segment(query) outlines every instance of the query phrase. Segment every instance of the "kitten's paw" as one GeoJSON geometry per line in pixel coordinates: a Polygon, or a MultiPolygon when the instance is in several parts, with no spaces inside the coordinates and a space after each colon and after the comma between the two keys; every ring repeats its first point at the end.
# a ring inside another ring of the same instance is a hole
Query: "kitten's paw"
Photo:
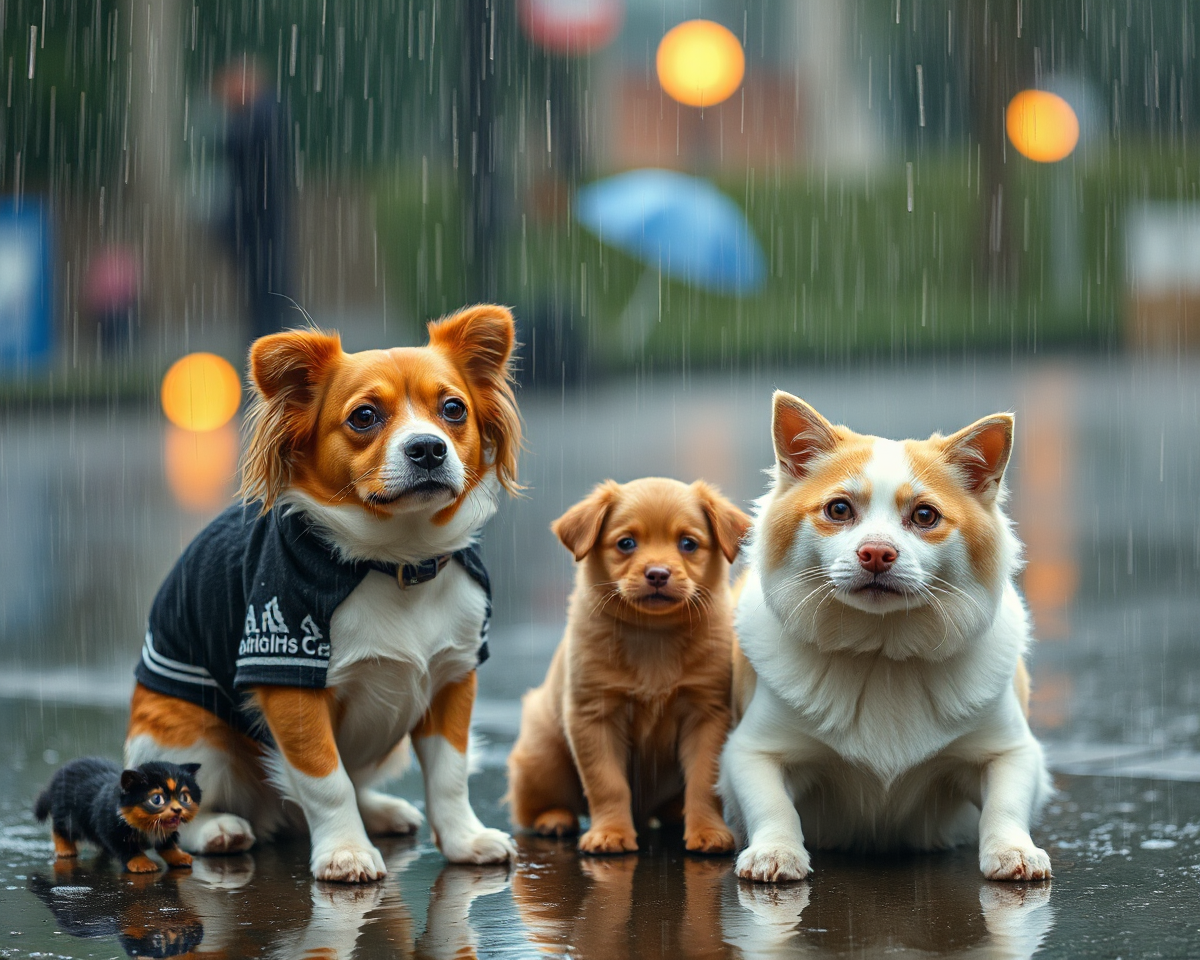
{"type": "Polygon", "coordinates": [[[578,846],[581,853],[594,855],[617,854],[637,851],[638,847],[635,831],[631,827],[594,825],[580,837],[578,846]]]}
{"type": "Polygon", "coordinates": [[[517,854],[515,845],[511,837],[500,829],[484,828],[477,832],[464,834],[459,836],[443,836],[438,838],[439,847],[447,860],[456,864],[497,864],[515,861],[517,854]]]}
{"type": "Polygon", "coordinates": [[[318,880],[349,883],[359,883],[379,880],[388,873],[380,852],[369,844],[361,845],[350,842],[314,848],[311,861],[312,874],[318,880]]]}
{"type": "Polygon", "coordinates": [[[729,853],[734,849],[735,843],[733,835],[724,824],[710,825],[700,827],[686,827],[684,835],[685,849],[690,852],[695,853],[716,855],[729,853]]]}
{"type": "Polygon", "coordinates": [[[169,848],[159,851],[164,861],[172,868],[184,868],[191,867],[193,860],[192,856],[185,852],[177,848],[169,848]]]}
{"type": "Polygon", "coordinates": [[[424,821],[423,815],[410,803],[404,799],[379,793],[373,793],[368,796],[360,797],[359,806],[364,826],[370,835],[408,835],[414,833],[424,821]]]}
{"type": "Polygon", "coordinates": [[[981,870],[987,879],[1001,881],[1033,881],[1049,879],[1052,875],[1050,860],[1047,853],[1030,842],[1029,844],[998,845],[981,848],[980,859],[981,870]]]}
{"type": "Polygon", "coordinates": [[[578,833],[579,826],[577,816],[566,809],[558,808],[546,811],[539,815],[533,823],[533,829],[538,835],[559,837],[572,836],[578,833]]]}
{"type": "Polygon", "coordinates": [[[778,883],[804,880],[811,873],[809,853],[802,845],[761,843],[751,845],[740,854],[736,863],[736,873],[743,879],[765,883],[778,883]]]}
{"type": "Polygon", "coordinates": [[[180,829],[181,844],[192,853],[202,855],[223,855],[243,852],[251,848],[255,842],[255,835],[249,823],[242,818],[232,814],[219,814],[187,826],[193,829],[180,829]]]}
{"type": "Polygon", "coordinates": [[[126,862],[125,869],[132,873],[146,873],[157,872],[159,869],[159,865],[145,855],[138,855],[126,862]]]}

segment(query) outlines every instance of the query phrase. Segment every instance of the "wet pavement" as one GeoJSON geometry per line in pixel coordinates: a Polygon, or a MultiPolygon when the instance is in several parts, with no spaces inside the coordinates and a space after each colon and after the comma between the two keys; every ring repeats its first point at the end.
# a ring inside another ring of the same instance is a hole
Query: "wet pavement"
{"type": "MultiPolygon", "coordinates": [[[[1011,510],[1028,551],[1024,585],[1035,619],[1033,726],[1048,746],[1060,792],[1036,838],[1051,851],[1056,879],[1024,888],[983,882],[970,851],[880,861],[818,853],[812,882],[771,890],[740,883],[729,860],[686,856],[678,836],[651,834],[638,856],[582,861],[566,843],[524,839],[517,870],[447,867],[425,834],[380,845],[392,871],[386,882],[357,890],[311,882],[302,843],[265,847],[239,858],[202,860],[191,872],[133,878],[86,858],[68,873],[54,870],[48,836],[31,818],[31,800],[61,760],[87,753],[119,754],[132,667],[152,593],[178,551],[230,495],[232,470],[194,468],[227,465],[229,439],[173,435],[150,408],[0,410],[0,729],[0,956],[469,956],[944,956],[1200,957],[1200,387],[1200,363],[1097,359],[963,364],[960,359],[916,367],[640,377],[598,388],[522,397],[530,447],[521,471],[530,496],[506,506],[487,530],[485,551],[497,589],[492,658],[481,671],[472,790],[476,808],[487,824],[503,826],[503,761],[516,732],[519,693],[540,680],[559,635],[570,579],[570,558],[546,530],[549,522],[600,478],[660,474],[713,480],[744,505],[760,493],[769,456],[769,395],[775,385],[793,391],[856,429],[896,436],[948,431],[1000,408],[1017,410],[1018,442],[1011,473],[1011,510]]],[[[422,795],[419,776],[411,772],[393,788],[414,801],[422,795]]]]}

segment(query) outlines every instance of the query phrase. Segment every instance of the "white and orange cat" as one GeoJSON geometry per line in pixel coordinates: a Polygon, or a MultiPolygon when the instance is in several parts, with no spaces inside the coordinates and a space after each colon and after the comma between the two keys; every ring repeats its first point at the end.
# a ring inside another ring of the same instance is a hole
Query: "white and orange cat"
{"type": "Polygon", "coordinates": [[[944,848],[978,840],[981,871],[993,880],[1036,880],[1051,877],[1050,858],[1032,841],[1029,830],[1052,789],[1041,750],[1026,721],[1028,678],[1022,658],[1031,639],[1027,612],[1012,580],[1020,564],[1020,546],[1003,511],[1003,476],[1012,448],[1013,416],[989,416],[950,436],[895,442],[834,426],[799,398],[779,391],[774,395],[773,434],[776,459],[772,489],[760,500],[752,534],[751,565],[737,607],[737,628],[742,654],[735,666],[735,714],[741,717],[723,752],[719,787],[729,820],[745,845],[736,863],[739,877],[764,882],[799,880],[810,874],[808,846],[868,850],[944,848]]]}

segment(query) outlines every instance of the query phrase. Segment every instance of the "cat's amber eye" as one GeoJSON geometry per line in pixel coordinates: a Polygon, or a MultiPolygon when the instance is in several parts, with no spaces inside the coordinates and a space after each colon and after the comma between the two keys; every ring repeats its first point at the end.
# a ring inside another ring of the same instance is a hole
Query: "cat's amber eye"
{"type": "Polygon", "coordinates": [[[848,522],[854,518],[854,509],[847,499],[837,499],[828,503],[825,508],[825,514],[829,520],[839,523],[843,523],[848,522]]]}
{"type": "Polygon", "coordinates": [[[149,800],[150,804],[155,807],[162,806],[165,802],[163,794],[156,792],[150,795],[149,800]]]}
{"type": "Polygon", "coordinates": [[[941,517],[940,513],[933,507],[928,505],[920,505],[912,512],[911,519],[914,525],[918,527],[927,529],[931,528],[937,524],[941,517]]]}
{"type": "Polygon", "coordinates": [[[187,804],[191,804],[191,799],[189,791],[186,789],[182,789],[179,794],[179,799],[182,803],[187,804]]]}

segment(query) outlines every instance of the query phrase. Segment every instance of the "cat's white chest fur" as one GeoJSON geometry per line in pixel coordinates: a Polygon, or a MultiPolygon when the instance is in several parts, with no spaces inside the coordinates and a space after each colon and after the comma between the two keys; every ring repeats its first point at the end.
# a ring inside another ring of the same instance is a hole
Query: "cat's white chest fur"
{"type": "Polygon", "coordinates": [[[431,582],[401,587],[394,577],[372,570],[336,610],[331,621],[331,658],[326,683],[335,689],[343,713],[337,736],[339,751],[348,770],[379,763],[420,720],[437,689],[466,675],[476,665],[486,607],[485,591],[453,559],[431,582]]]}

